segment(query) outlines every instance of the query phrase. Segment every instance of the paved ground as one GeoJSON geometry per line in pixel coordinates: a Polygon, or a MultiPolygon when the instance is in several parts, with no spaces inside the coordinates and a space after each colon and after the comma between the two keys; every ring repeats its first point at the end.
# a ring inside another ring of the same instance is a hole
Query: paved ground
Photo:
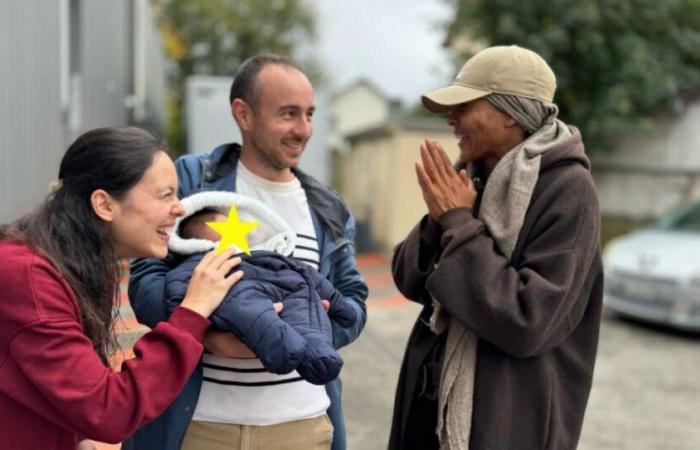
{"type": "MultiPolygon", "coordinates": [[[[675,449],[682,450],[700,449],[700,336],[684,334],[621,320],[615,316],[606,313],[602,326],[599,355],[592,392],[579,448],[583,450],[627,449],[635,450],[675,449]]],[[[344,382],[344,403],[349,450],[380,450],[386,447],[396,380],[406,340],[419,308],[396,293],[388,269],[388,259],[374,255],[362,255],[359,260],[360,268],[370,286],[370,297],[368,301],[369,321],[361,337],[354,343],[341,351],[345,364],[342,377],[344,382]]],[[[126,344],[145,330],[135,325],[126,306],[122,311],[125,319],[121,334],[126,344]]]]}
{"type": "Polygon", "coordinates": [[[700,335],[673,332],[667,329],[626,321],[611,313],[606,313],[603,319],[597,364],[593,387],[579,449],[592,450],[623,449],[636,450],[668,449],[679,450],[700,450],[700,335]]]}
{"type": "MultiPolygon", "coordinates": [[[[700,450],[700,335],[684,334],[623,320],[606,312],[603,320],[594,383],[579,447],[583,450],[627,449],[632,450],[700,450]]],[[[379,275],[386,267],[369,265],[363,269],[372,287],[368,303],[370,318],[363,334],[355,343],[342,352],[346,365],[343,370],[344,396],[350,450],[380,450],[386,447],[394,391],[402,354],[408,334],[419,309],[411,303],[398,300],[391,284],[379,275]]]]}

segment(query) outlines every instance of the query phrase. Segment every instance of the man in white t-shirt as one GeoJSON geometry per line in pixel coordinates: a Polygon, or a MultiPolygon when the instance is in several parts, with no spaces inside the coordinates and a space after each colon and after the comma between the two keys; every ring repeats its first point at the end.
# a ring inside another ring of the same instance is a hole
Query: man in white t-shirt
{"type": "MultiPolygon", "coordinates": [[[[176,161],[181,197],[201,189],[234,191],[262,200],[292,226],[298,238],[293,256],[321,272],[356,309],[357,323],[348,329],[333,324],[334,347],[339,348],[355,340],[365,324],[367,287],[356,268],[353,248],[354,220],[339,196],[296,168],[313,129],[314,93],[311,84],[298,65],[291,59],[275,55],[259,55],[244,62],[236,73],[230,96],[232,114],[241,131],[242,145],[226,143],[205,156],[186,155],[176,161]]],[[[193,376],[181,395],[163,415],[136,433],[125,448],[174,449],[329,449],[338,450],[345,450],[345,437],[340,397],[340,379],[323,386],[311,385],[296,374],[278,375],[269,373],[247,348],[231,334],[212,330],[207,335],[202,367],[193,376]]],[[[176,262],[169,258],[164,261],[140,260],[133,263],[129,291],[133,307],[140,321],[151,326],[166,318],[162,311],[163,274],[176,262]]]]}

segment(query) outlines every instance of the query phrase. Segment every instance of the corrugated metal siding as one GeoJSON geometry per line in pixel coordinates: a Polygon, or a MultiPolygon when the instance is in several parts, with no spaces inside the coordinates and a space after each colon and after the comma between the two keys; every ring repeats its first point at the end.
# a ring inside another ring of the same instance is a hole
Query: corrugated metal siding
{"type": "Polygon", "coordinates": [[[64,150],[66,138],[59,103],[59,34],[58,1],[23,1],[1,0],[0,6],[0,59],[2,66],[0,75],[0,224],[9,221],[37,204],[45,195],[49,182],[56,176],[58,164],[64,150]]]}
{"type": "Polygon", "coordinates": [[[109,0],[83,0],[83,53],[83,68],[84,72],[83,83],[83,118],[82,129],[87,130],[97,127],[126,124],[129,118],[124,101],[131,88],[131,53],[130,49],[131,35],[129,2],[109,0]]]}
{"type": "Polygon", "coordinates": [[[131,1],[97,0],[81,0],[81,25],[80,56],[82,69],[81,122],[78,130],[70,132],[60,104],[60,2],[56,0],[0,0],[0,121],[0,223],[5,223],[28,211],[42,200],[46,194],[49,183],[57,177],[59,162],[67,146],[80,132],[100,126],[126,124],[129,119],[129,113],[123,100],[131,89],[131,1]]]}

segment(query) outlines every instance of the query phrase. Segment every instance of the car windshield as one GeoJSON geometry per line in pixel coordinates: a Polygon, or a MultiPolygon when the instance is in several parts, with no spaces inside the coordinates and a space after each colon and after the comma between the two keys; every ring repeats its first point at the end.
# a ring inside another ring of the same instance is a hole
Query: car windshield
{"type": "Polygon", "coordinates": [[[695,203],[672,214],[659,220],[656,225],[657,228],[668,230],[700,231],[700,203],[695,203]]]}

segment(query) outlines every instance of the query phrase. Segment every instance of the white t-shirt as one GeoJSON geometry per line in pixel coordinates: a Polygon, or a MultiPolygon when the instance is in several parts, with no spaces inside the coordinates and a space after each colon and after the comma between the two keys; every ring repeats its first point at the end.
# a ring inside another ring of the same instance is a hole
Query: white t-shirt
{"type": "MultiPolygon", "coordinates": [[[[314,385],[302,379],[296,371],[281,376],[266,371],[259,359],[219,358],[205,352],[203,357],[204,367],[204,380],[193,420],[246,425],[270,425],[316,417],[325,413],[331,403],[324,386],[314,385]]],[[[285,220],[298,235],[293,257],[318,270],[320,256],[318,243],[306,195],[298,179],[287,182],[271,182],[252,173],[239,160],[236,184],[236,192],[262,201],[285,220]]]]}

